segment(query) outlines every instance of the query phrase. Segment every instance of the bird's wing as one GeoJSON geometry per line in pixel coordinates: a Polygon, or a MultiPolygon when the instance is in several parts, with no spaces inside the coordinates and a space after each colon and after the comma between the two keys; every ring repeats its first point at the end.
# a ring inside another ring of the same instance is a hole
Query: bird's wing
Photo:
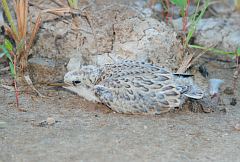
{"type": "Polygon", "coordinates": [[[116,67],[122,69],[119,71],[114,68],[109,71],[112,75],[106,79],[101,80],[95,88],[96,89],[96,93],[99,97],[101,101],[116,111],[121,112],[146,112],[146,113],[150,112],[157,113],[169,111],[170,108],[177,107],[180,105],[180,93],[176,88],[173,82],[172,75],[164,69],[155,66],[149,65],[149,67],[145,66],[132,66],[124,69],[121,65],[116,67]]]}
{"type": "MultiPolygon", "coordinates": [[[[128,61],[122,61],[124,62],[113,64],[108,64],[104,65],[101,69],[102,73],[100,78],[99,78],[98,82],[100,82],[111,77],[111,78],[115,78],[139,75],[139,76],[143,75],[151,77],[151,74],[155,73],[163,75],[167,75],[171,74],[168,70],[157,66],[152,64],[142,62],[128,61]]],[[[154,77],[153,75],[152,77],[154,77]]]]}
{"type": "Polygon", "coordinates": [[[188,90],[183,93],[184,95],[190,98],[197,99],[202,99],[204,95],[204,93],[201,88],[200,88],[195,85],[191,85],[187,87],[188,90]]]}
{"type": "Polygon", "coordinates": [[[186,96],[187,97],[195,99],[199,99],[203,98],[204,94],[204,92],[201,88],[194,84],[191,78],[185,78],[181,77],[176,80],[175,81],[177,90],[182,94],[186,96]]]}

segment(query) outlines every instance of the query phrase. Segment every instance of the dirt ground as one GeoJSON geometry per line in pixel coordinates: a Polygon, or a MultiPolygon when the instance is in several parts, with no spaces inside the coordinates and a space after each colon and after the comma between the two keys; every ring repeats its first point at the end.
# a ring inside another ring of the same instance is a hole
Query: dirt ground
{"type": "MultiPolygon", "coordinates": [[[[53,88],[40,88],[40,92],[48,97],[42,98],[33,93],[29,94],[22,92],[20,96],[20,108],[25,111],[19,111],[15,105],[15,93],[2,87],[0,81],[0,162],[60,162],[64,161],[79,162],[85,162],[138,161],[190,162],[201,161],[235,162],[240,161],[240,96],[240,83],[237,84],[237,105],[231,107],[230,102],[231,95],[221,94],[221,98],[225,105],[226,112],[218,111],[211,113],[195,113],[188,111],[183,111],[165,114],[157,116],[131,115],[118,114],[101,105],[96,105],[83,100],[83,99],[63,89],[54,90],[53,88]],[[56,123],[52,125],[45,125],[44,121],[49,117],[56,120],[56,123]]],[[[210,76],[205,82],[210,78],[215,78],[224,79],[223,89],[232,85],[233,69],[230,69],[227,63],[214,62],[216,63],[207,64],[210,76]]],[[[207,85],[200,80],[195,80],[199,83],[207,85]]],[[[6,76],[0,75],[0,80],[6,76]]]]}
{"type": "MultiPolygon", "coordinates": [[[[237,98],[238,105],[234,106],[229,105],[231,96],[222,93],[221,97],[226,105],[226,112],[198,113],[183,111],[156,116],[130,115],[117,114],[100,105],[95,105],[83,100],[77,96],[63,90],[56,91],[49,89],[40,92],[52,97],[44,98],[38,97],[24,93],[20,95],[20,107],[26,110],[26,112],[19,112],[14,105],[15,101],[14,93],[1,87],[0,90],[0,143],[0,161],[5,162],[14,161],[18,162],[37,161],[80,161],[84,162],[93,161],[100,161],[104,162],[111,161],[197,161],[239,161],[240,157],[240,131],[235,129],[236,124],[240,124],[240,97],[237,98]],[[40,123],[49,117],[54,118],[57,122],[53,125],[45,125],[40,123]]],[[[223,66],[216,64],[212,67],[210,67],[209,72],[214,77],[226,80],[223,88],[232,84],[231,80],[233,71],[234,70],[218,68],[223,66]]],[[[240,88],[240,84],[238,82],[238,92],[240,88]]]]}

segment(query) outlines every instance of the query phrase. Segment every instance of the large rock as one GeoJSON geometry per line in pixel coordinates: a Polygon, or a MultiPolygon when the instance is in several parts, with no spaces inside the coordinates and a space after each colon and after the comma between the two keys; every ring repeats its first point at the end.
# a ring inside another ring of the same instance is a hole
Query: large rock
{"type": "MultiPolygon", "coordinates": [[[[181,43],[177,40],[175,32],[169,27],[167,25],[149,17],[144,16],[136,7],[129,5],[127,1],[117,2],[113,0],[98,0],[91,4],[86,1],[78,6],[81,6],[79,15],[72,16],[58,17],[54,15],[46,14],[44,15],[43,20],[48,20],[43,23],[42,28],[38,35],[38,40],[32,50],[33,57],[46,58],[54,61],[55,62],[64,62],[61,60],[70,60],[67,68],[70,70],[78,67],[83,64],[94,64],[101,65],[107,63],[112,63],[120,59],[130,59],[151,62],[175,70],[177,69],[183,58],[181,43]]],[[[50,2],[46,1],[42,2],[40,7],[49,6],[50,2]]],[[[39,10],[32,5],[31,11],[35,11],[39,10]]],[[[58,77],[64,75],[65,71],[58,73],[58,77]]],[[[33,73],[37,73],[41,72],[36,69],[33,73]]],[[[36,77],[34,80],[38,80],[36,77]]]]}
{"type": "MultiPolygon", "coordinates": [[[[213,46],[214,47],[228,52],[232,52],[236,50],[240,45],[240,14],[238,13],[233,13],[231,16],[227,17],[211,18],[201,19],[197,25],[196,31],[194,35],[194,44],[197,44],[205,47],[209,47],[213,46]]],[[[177,19],[173,21],[173,23],[174,27],[180,31],[182,30],[182,21],[181,19],[177,19]]]]}
{"type": "Polygon", "coordinates": [[[231,17],[227,18],[216,18],[202,19],[197,26],[195,41],[196,44],[204,45],[204,46],[208,47],[211,45],[217,46],[215,47],[226,51],[235,51],[240,45],[240,15],[238,14],[233,14],[231,17]]]}
{"type": "Polygon", "coordinates": [[[62,74],[66,73],[66,65],[64,65],[64,61],[60,61],[60,60],[55,61],[52,59],[42,58],[37,57],[29,59],[29,64],[28,68],[32,78],[32,81],[35,83],[52,83],[62,81],[62,74]]]}

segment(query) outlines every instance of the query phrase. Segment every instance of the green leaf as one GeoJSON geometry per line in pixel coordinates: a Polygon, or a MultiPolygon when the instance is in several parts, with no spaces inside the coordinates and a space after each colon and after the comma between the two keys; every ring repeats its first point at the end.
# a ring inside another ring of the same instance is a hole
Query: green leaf
{"type": "Polygon", "coordinates": [[[2,46],[2,49],[7,58],[12,62],[13,62],[12,59],[12,58],[9,52],[5,46],[2,46]]]}
{"type": "Polygon", "coordinates": [[[4,40],[4,45],[10,53],[11,52],[13,51],[13,46],[11,42],[7,39],[4,40]]]}
{"type": "Polygon", "coordinates": [[[240,47],[238,47],[237,52],[237,56],[240,56],[240,47]]]}
{"type": "Polygon", "coordinates": [[[78,7],[78,0],[68,0],[69,6],[74,9],[77,9],[78,7]]]}
{"type": "Polygon", "coordinates": [[[2,58],[5,54],[6,53],[0,53],[0,58],[2,58]]]}
{"type": "Polygon", "coordinates": [[[10,10],[8,6],[7,0],[2,0],[2,4],[4,12],[6,16],[12,30],[17,37],[18,35],[17,29],[15,25],[12,17],[11,14],[10,10]]]}
{"type": "Polygon", "coordinates": [[[220,49],[212,48],[196,45],[189,45],[190,48],[193,48],[200,49],[213,52],[218,54],[229,55],[233,55],[236,53],[232,52],[227,52],[220,49]]]}
{"type": "Polygon", "coordinates": [[[172,3],[181,8],[181,10],[185,10],[187,5],[187,0],[171,0],[171,4],[172,3]]]}
{"type": "Polygon", "coordinates": [[[14,65],[11,61],[9,62],[10,70],[11,74],[14,79],[15,77],[15,72],[14,65]]]}
{"type": "Polygon", "coordinates": [[[198,2],[196,10],[194,14],[191,18],[191,25],[190,23],[189,31],[187,35],[186,41],[184,46],[186,47],[188,44],[194,33],[196,29],[196,27],[199,21],[200,21],[209,5],[208,0],[205,1],[204,7],[201,11],[199,15],[198,16],[196,11],[198,10],[200,4],[200,0],[198,0],[198,2]]]}
{"type": "MultiPolygon", "coordinates": [[[[1,54],[0,52],[0,58],[1,58],[6,54],[4,52],[2,52],[1,54]]],[[[3,47],[3,45],[0,45],[0,49],[3,51],[3,47]]]]}

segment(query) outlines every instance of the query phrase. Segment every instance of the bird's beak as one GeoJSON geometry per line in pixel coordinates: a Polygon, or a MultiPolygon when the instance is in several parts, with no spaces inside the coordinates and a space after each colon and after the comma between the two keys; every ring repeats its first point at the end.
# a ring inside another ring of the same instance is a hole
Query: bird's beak
{"type": "Polygon", "coordinates": [[[48,86],[59,87],[67,87],[71,85],[70,83],[67,83],[62,80],[58,81],[54,83],[51,83],[47,84],[48,86]]]}

